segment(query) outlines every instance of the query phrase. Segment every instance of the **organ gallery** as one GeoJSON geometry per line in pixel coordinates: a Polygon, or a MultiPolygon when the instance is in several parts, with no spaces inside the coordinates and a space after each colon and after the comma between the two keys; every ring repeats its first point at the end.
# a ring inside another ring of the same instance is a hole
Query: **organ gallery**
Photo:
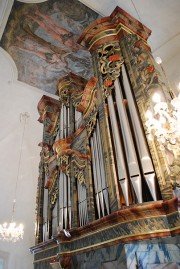
{"type": "Polygon", "coordinates": [[[146,111],[153,106],[151,97],[158,91],[167,103],[171,101],[171,94],[170,90],[163,80],[151,53],[151,49],[147,42],[151,31],[145,26],[121,9],[117,7],[109,17],[98,19],[85,29],[77,42],[90,51],[95,75],[88,80],[71,72],[59,80],[57,84],[57,96],[53,98],[44,95],[38,103],[39,121],[43,126],[43,137],[39,144],[41,148],[36,203],[36,245],[30,249],[34,256],[34,269],[49,268],[152,268],[148,264],[167,264],[164,253],[170,253],[177,250],[175,241],[179,233],[179,222],[178,199],[175,195],[179,171],[179,151],[178,147],[163,150],[160,142],[155,136],[152,140],[147,139],[149,135],[146,123],[146,111]],[[151,258],[147,249],[153,249],[153,253],[151,258]],[[159,260],[155,259],[156,251],[159,260]]]}

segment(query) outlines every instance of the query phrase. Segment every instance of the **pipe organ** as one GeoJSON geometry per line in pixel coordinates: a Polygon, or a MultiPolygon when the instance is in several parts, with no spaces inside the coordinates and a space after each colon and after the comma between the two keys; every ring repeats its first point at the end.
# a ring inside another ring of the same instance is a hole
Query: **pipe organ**
{"type": "MultiPolygon", "coordinates": [[[[123,225],[124,221],[133,221],[132,212],[140,212],[137,218],[151,215],[152,209],[158,207],[161,199],[169,199],[173,197],[168,174],[166,168],[163,153],[159,150],[157,142],[147,142],[146,137],[145,116],[144,112],[147,105],[149,105],[152,88],[158,85],[161,87],[161,80],[160,75],[157,71],[146,40],[151,31],[118,7],[114,11],[109,17],[97,20],[85,30],[79,39],[79,43],[89,49],[93,60],[94,76],[89,81],[72,73],[58,80],[57,93],[59,99],[43,96],[38,105],[38,109],[40,116],[39,121],[44,125],[43,141],[39,144],[42,148],[39,169],[40,174],[38,182],[36,214],[36,243],[46,242],[52,238],[62,238],[62,231],[70,231],[75,237],[74,241],[83,242],[76,237],[87,228],[89,234],[100,226],[103,231],[103,223],[108,230],[108,220],[112,219],[117,225],[123,225]],[[148,214],[144,208],[146,204],[147,206],[148,214]]],[[[138,238],[131,227],[129,232],[120,227],[119,233],[121,236],[118,243],[132,235],[133,239],[138,238]]],[[[144,233],[146,237],[150,236],[153,225],[144,233]]],[[[69,245],[73,253],[77,250],[69,245]]],[[[161,227],[157,225],[156,234],[161,227]]],[[[102,241],[106,239],[100,235],[102,241]]],[[[85,242],[83,246],[89,243],[85,242]]],[[[92,247],[93,243],[88,246],[92,247]]]]}
{"type": "Polygon", "coordinates": [[[100,91],[97,84],[98,81],[96,77],[92,77],[88,82],[74,74],[70,74],[59,81],[58,86],[59,101],[45,96],[44,95],[39,104],[40,115],[44,124],[44,140],[41,144],[45,162],[44,175],[45,186],[42,218],[43,218],[43,233],[42,238],[44,240],[62,230],[85,225],[94,220],[108,215],[114,211],[128,206],[150,201],[157,201],[160,196],[158,192],[156,176],[137,108],[125,65],[124,61],[121,59],[118,72],[119,74],[111,88],[105,87],[100,91]],[[51,133],[46,134],[46,126],[47,122],[52,124],[51,133]],[[113,167],[114,178],[108,178],[108,172],[113,167]],[[112,195],[114,191],[119,201],[114,201],[112,195]],[[116,209],[111,205],[116,202],[116,209]],[[48,113],[47,103],[51,112],[48,113]],[[108,154],[111,159],[107,161],[108,154]],[[46,137],[50,140],[46,142],[46,137]],[[40,107],[44,106],[44,110],[40,107]]]}

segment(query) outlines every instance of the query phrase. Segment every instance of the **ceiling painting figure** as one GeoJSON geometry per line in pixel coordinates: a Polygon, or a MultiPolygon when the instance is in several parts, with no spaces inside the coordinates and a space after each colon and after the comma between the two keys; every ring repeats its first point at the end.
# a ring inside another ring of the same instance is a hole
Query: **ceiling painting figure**
{"type": "Polygon", "coordinates": [[[83,30],[86,27],[93,21],[97,19],[99,15],[78,1],[76,0],[52,0],[38,4],[27,4],[15,1],[9,20],[0,44],[12,57],[18,69],[18,79],[26,83],[39,88],[43,90],[54,94],[56,91],[57,80],[70,72],[74,73],[88,79],[93,75],[91,58],[89,52],[76,43],[83,30]]]}

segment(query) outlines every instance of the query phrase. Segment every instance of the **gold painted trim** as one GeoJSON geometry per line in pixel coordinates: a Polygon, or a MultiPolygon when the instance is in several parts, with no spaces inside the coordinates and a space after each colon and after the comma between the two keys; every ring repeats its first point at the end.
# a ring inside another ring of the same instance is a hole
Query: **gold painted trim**
{"type": "MultiPolygon", "coordinates": [[[[149,44],[148,44],[146,40],[136,33],[128,28],[122,24],[120,23],[117,28],[120,28],[116,31],[115,29],[108,29],[103,31],[98,34],[99,35],[106,32],[107,31],[114,31],[114,33],[106,35],[107,37],[109,36],[113,36],[117,35],[120,31],[121,30],[123,29],[124,30],[128,33],[131,34],[136,34],[140,39],[144,41],[149,48],[151,48],[149,44]]],[[[89,47],[88,50],[90,50],[94,44],[105,37],[106,36],[102,36],[99,38],[94,40],[89,47]]]]}
{"type": "Polygon", "coordinates": [[[36,260],[33,262],[33,264],[36,263],[47,260],[54,258],[56,258],[58,254],[55,254],[57,255],[47,257],[42,259],[36,260]]]}
{"type": "Polygon", "coordinates": [[[58,246],[58,245],[51,247],[41,250],[40,250],[33,254],[35,255],[42,252],[55,248],[59,247],[58,246]]]}
{"type": "MultiPolygon", "coordinates": [[[[133,234],[124,235],[105,241],[92,245],[85,247],[80,248],[75,250],[70,251],[58,252],[56,255],[41,259],[37,260],[34,261],[33,264],[36,263],[47,260],[54,258],[60,255],[67,254],[69,254],[81,251],[82,250],[86,250],[90,248],[92,248],[103,245],[109,243],[110,243],[119,239],[124,238],[146,235],[152,234],[155,233],[159,233],[172,231],[178,229],[180,229],[180,226],[178,226],[178,227],[170,229],[168,229],[156,230],[148,233],[148,234],[144,232],[135,234],[131,235],[133,234]]],[[[70,240],[69,243],[71,243],[70,240]]],[[[47,248],[46,250],[48,250],[47,248]]]]}
{"type": "MultiPolygon", "coordinates": [[[[121,224],[129,223],[141,220],[151,219],[153,218],[166,217],[169,215],[163,215],[159,216],[151,216],[144,218],[140,218],[132,220],[124,221],[125,222],[120,222],[110,226],[111,227],[107,227],[103,228],[91,233],[91,232],[83,236],[81,236],[75,239],[71,240],[71,242],[73,242],[83,238],[85,238],[92,235],[96,234],[103,231],[108,230],[117,226],[121,224]]],[[[63,241],[63,245],[65,243],[69,243],[69,241],[63,241]]],[[[173,213],[178,212],[180,211],[176,211],[173,213]]],[[[61,241],[60,245],[62,243],[61,241]]]]}
{"type": "MultiPolygon", "coordinates": [[[[70,241],[66,241],[60,242],[55,246],[47,248],[43,250],[38,251],[33,255],[35,255],[42,252],[55,248],[57,248],[59,244],[64,244],[79,240],[86,237],[96,234],[105,230],[107,230],[117,226],[121,224],[128,223],[135,221],[149,219],[154,218],[165,217],[170,216],[176,213],[179,213],[179,211],[175,211],[175,212],[170,213],[166,215],[156,216],[152,216],[144,218],[141,218],[133,220],[126,221],[112,225],[111,227],[107,227],[96,231],[92,233],[89,233],[76,239],[74,239],[70,241]]],[[[165,230],[164,231],[173,231],[177,229],[180,229],[180,226],[165,230]]],[[[116,239],[105,241],[105,243],[110,241],[111,243],[114,240],[118,239],[117,237],[116,239]]],[[[125,235],[118,238],[122,238],[121,237],[125,238],[131,235],[125,235]]],[[[148,234],[155,233],[155,231],[151,232],[149,232],[148,234]]],[[[162,232],[163,230],[158,230],[158,232],[162,232]]],[[[134,234],[136,235],[132,235],[130,236],[135,236],[139,234],[134,234]]]]}
{"type": "Polygon", "coordinates": [[[166,215],[166,216],[170,216],[174,214],[174,213],[178,213],[179,218],[180,216],[180,211],[178,210],[176,211],[175,211],[166,215]]]}
{"type": "Polygon", "coordinates": [[[147,235],[157,233],[167,232],[172,231],[178,229],[180,229],[180,225],[179,227],[173,228],[171,229],[157,230],[147,233],[144,232],[136,234],[131,235],[131,234],[123,236],[121,236],[105,241],[92,245],[86,247],[82,247],[82,248],[70,251],[59,252],[57,255],[69,254],[83,250],[96,247],[96,246],[100,246],[105,244],[110,243],[119,239],[124,238],[133,237],[143,235],[147,235]]]}
{"type": "MultiPolygon", "coordinates": [[[[58,255],[68,254],[81,251],[82,250],[84,250],[90,248],[94,248],[94,247],[103,245],[117,240],[123,238],[133,237],[143,235],[147,235],[147,234],[147,233],[144,233],[145,232],[141,233],[131,235],[131,234],[123,236],[120,236],[106,241],[100,242],[96,244],[87,246],[88,247],[83,247],[75,250],[69,251],[59,252],[58,255]]],[[[151,232],[148,233],[148,234],[154,234],[152,233],[161,232],[167,232],[170,230],[168,229],[164,230],[159,230],[151,232]]]]}

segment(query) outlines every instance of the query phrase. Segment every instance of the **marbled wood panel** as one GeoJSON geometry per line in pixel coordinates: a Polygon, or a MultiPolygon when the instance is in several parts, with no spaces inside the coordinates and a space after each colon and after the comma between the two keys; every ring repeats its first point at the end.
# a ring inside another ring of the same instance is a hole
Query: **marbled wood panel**
{"type": "MultiPolygon", "coordinates": [[[[125,245],[125,250],[127,261],[127,267],[128,269],[132,269],[136,268],[137,265],[139,267],[137,268],[147,269],[147,265],[154,264],[169,263],[173,262],[177,264],[178,265],[180,265],[180,248],[178,244],[177,245],[173,244],[164,244],[160,242],[159,243],[155,242],[154,243],[153,240],[146,243],[147,242],[139,242],[125,245]]],[[[165,267],[168,268],[170,267],[165,267]]]]}
{"type": "Polygon", "coordinates": [[[136,268],[147,269],[147,266],[151,264],[170,263],[174,262],[174,264],[180,265],[180,249],[178,245],[172,244],[168,244],[156,243],[152,241],[146,242],[148,243],[139,242],[131,244],[124,244],[126,245],[121,244],[114,246],[109,247],[100,249],[89,253],[83,253],[72,257],[72,265],[71,269],[76,269],[74,268],[83,269],[100,269],[103,263],[111,261],[116,260],[119,268],[127,269],[132,269],[136,268]]]}
{"type": "Polygon", "coordinates": [[[43,236],[42,232],[43,220],[43,205],[44,193],[44,189],[45,175],[44,164],[42,156],[41,155],[41,159],[39,165],[39,173],[38,182],[36,198],[36,220],[37,224],[36,233],[36,243],[38,243],[42,241],[43,236]]]}
{"type": "Polygon", "coordinates": [[[42,250],[38,252],[34,255],[34,261],[36,261],[50,257],[55,256],[57,254],[58,250],[58,246],[56,245],[54,246],[48,247],[43,250],[42,250]]]}
{"type": "Polygon", "coordinates": [[[34,269],[49,269],[50,268],[49,261],[44,261],[40,263],[35,263],[34,265],[34,269]]]}
{"type": "Polygon", "coordinates": [[[67,252],[74,253],[79,253],[97,249],[97,248],[101,248],[106,246],[124,242],[138,240],[148,238],[154,238],[164,236],[171,236],[171,232],[174,235],[180,233],[180,221],[178,209],[178,200],[175,198],[171,200],[166,202],[159,202],[149,203],[130,208],[124,209],[100,219],[95,221],[90,224],[80,228],[70,230],[72,236],[68,241],[64,238],[60,237],[60,254],[67,253],[67,252]]]}
{"type": "Polygon", "coordinates": [[[127,269],[126,262],[126,258],[124,248],[125,247],[121,244],[122,245],[113,246],[105,248],[100,249],[89,253],[83,253],[78,255],[72,256],[72,265],[71,269],[101,269],[102,267],[102,263],[112,261],[117,259],[118,267],[119,268],[127,269]]]}

